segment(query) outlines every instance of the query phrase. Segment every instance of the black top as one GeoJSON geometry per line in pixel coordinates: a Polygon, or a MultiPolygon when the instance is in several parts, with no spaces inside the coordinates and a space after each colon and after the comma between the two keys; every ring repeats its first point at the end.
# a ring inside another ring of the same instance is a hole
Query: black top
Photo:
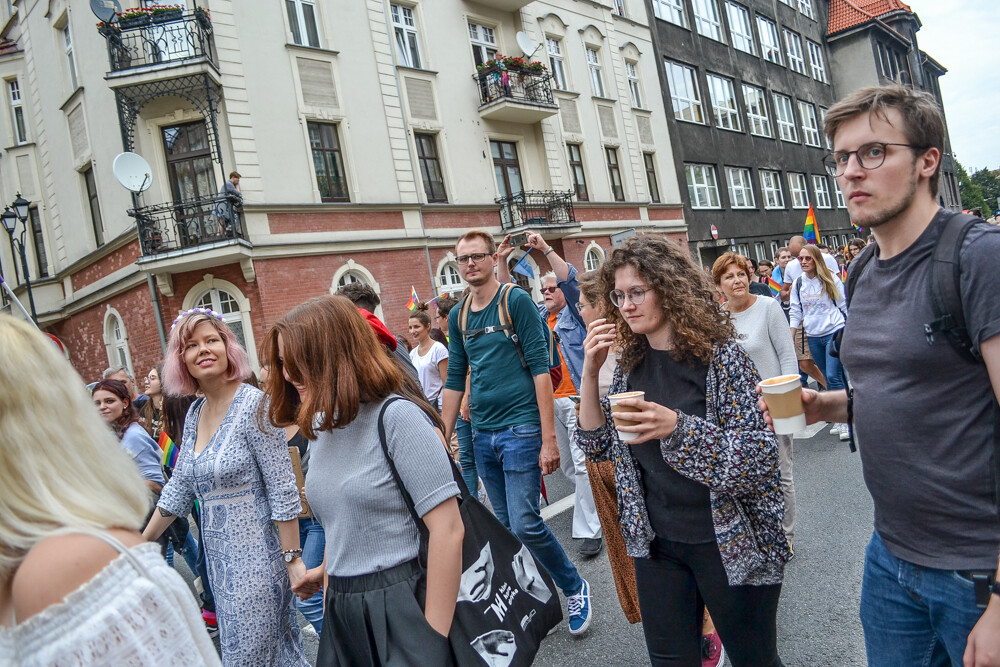
{"type": "Polygon", "coordinates": [[[749,285],[749,291],[751,294],[763,296],[768,297],[773,297],[769,287],[765,284],[760,282],[751,282],[749,285]]]}
{"type": "MultiPolygon", "coordinates": [[[[644,498],[653,530],[658,537],[682,543],[699,544],[716,541],[711,512],[709,487],[681,475],[666,463],[660,450],[660,441],[653,440],[631,445],[630,450],[640,471],[644,486],[644,498]]],[[[648,349],[642,363],[629,375],[628,390],[645,391],[645,400],[700,418],[706,417],[706,385],[707,365],[701,362],[678,362],[670,352],[648,349]]]]}
{"type": "Polygon", "coordinates": [[[296,434],[286,443],[290,447],[296,447],[299,452],[300,459],[303,476],[305,475],[308,469],[308,460],[307,453],[309,441],[304,437],[300,430],[296,432],[296,434]]]}

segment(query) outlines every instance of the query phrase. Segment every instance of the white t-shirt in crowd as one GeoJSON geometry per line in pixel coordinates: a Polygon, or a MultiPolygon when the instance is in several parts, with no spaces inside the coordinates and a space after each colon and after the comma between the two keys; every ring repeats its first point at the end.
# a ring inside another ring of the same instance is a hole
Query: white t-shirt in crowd
{"type": "Polygon", "coordinates": [[[439,362],[448,358],[448,349],[436,340],[424,357],[419,354],[419,346],[410,351],[410,359],[417,370],[420,383],[429,402],[440,410],[442,408],[441,401],[444,384],[440,374],[438,366],[439,362]]]}
{"type": "MultiPolygon", "coordinates": [[[[793,258],[787,264],[783,273],[783,280],[784,284],[792,284],[796,278],[802,275],[802,271],[800,262],[797,258],[793,258]]],[[[821,254],[827,267],[835,276],[840,276],[840,269],[836,259],[832,256],[822,252],[821,254]]]]}

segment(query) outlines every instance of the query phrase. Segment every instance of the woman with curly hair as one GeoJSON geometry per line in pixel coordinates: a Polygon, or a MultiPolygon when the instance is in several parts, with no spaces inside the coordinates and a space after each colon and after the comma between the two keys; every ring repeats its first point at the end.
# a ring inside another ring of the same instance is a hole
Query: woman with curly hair
{"type": "Polygon", "coordinates": [[[714,302],[714,287],[678,244],[656,236],[639,236],[614,251],[602,268],[602,307],[607,316],[589,324],[582,379],[579,443],[592,461],[614,461],[621,530],[628,554],[633,558],[647,648],[652,665],[699,665],[702,609],[708,607],[734,667],[781,665],[776,646],[776,614],[788,544],[781,526],[783,511],[776,442],[756,404],[757,370],[736,340],[729,314],[714,302]],[[639,411],[612,413],[608,397],[599,397],[599,371],[612,347],[619,355],[609,395],[643,390],[645,400],[623,399],[616,404],[639,411]],[[625,445],[617,434],[613,416],[633,422],[616,429],[635,436],[625,445]]]}

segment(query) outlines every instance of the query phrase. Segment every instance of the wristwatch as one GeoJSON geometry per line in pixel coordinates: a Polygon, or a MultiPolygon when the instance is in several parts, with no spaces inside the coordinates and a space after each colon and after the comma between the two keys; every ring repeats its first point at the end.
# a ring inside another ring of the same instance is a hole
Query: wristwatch
{"type": "Polygon", "coordinates": [[[1000,579],[993,581],[989,589],[991,594],[1000,597],[1000,579]]]}
{"type": "Polygon", "coordinates": [[[284,562],[288,564],[292,563],[295,559],[300,558],[302,552],[302,548],[297,549],[287,550],[283,552],[284,562]]]}

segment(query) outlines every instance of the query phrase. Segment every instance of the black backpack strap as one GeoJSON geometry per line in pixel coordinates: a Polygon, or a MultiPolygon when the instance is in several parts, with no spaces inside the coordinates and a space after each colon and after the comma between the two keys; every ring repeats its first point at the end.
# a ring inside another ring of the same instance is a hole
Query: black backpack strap
{"type": "Polygon", "coordinates": [[[968,233],[980,220],[973,216],[964,216],[954,213],[943,223],[941,232],[934,249],[930,266],[929,283],[934,320],[923,325],[928,344],[933,344],[937,334],[944,336],[960,355],[970,361],[981,362],[981,356],[976,352],[967,328],[961,297],[961,273],[960,258],[964,241],[968,233]]]}
{"type": "Polygon", "coordinates": [[[846,304],[849,308],[851,299],[855,289],[858,277],[874,256],[878,245],[873,242],[865,246],[853,260],[848,268],[847,280],[845,282],[845,294],[846,304]]]}

